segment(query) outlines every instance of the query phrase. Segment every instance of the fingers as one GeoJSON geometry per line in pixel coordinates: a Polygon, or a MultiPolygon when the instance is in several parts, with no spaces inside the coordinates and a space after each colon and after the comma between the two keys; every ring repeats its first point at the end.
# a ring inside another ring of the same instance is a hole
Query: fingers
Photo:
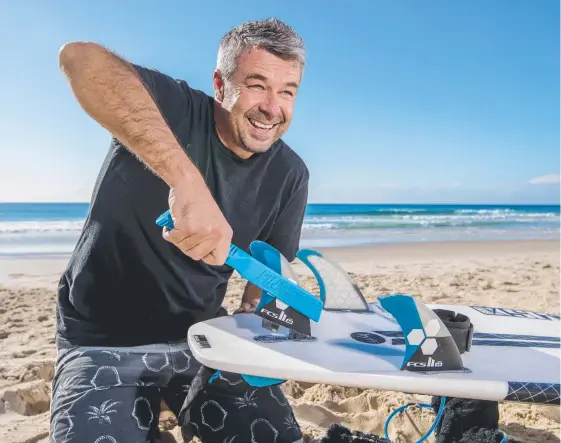
{"type": "Polygon", "coordinates": [[[172,243],[188,255],[188,251],[194,248],[200,243],[210,237],[204,233],[200,231],[190,231],[175,227],[171,231],[166,228],[163,229],[162,235],[164,239],[172,243]]]}
{"type": "Polygon", "coordinates": [[[206,263],[214,265],[223,265],[228,257],[230,249],[231,242],[230,237],[225,240],[218,243],[214,250],[210,253],[210,257],[206,256],[203,259],[206,263]]]}
{"type": "Polygon", "coordinates": [[[234,314],[241,313],[250,313],[254,311],[254,307],[249,303],[242,303],[242,304],[239,308],[234,311],[234,314]]]}
{"type": "Polygon", "coordinates": [[[254,312],[254,308],[255,308],[252,304],[248,303],[244,303],[242,307],[243,308],[245,312],[254,312]]]}
{"type": "Polygon", "coordinates": [[[204,259],[210,261],[215,260],[213,255],[215,244],[215,240],[212,238],[208,238],[203,240],[194,246],[190,248],[186,246],[184,247],[182,243],[178,245],[184,252],[194,260],[197,261],[204,259]]]}
{"type": "Polygon", "coordinates": [[[180,249],[187,255],[196,261],[202,260],[208,264],[220,266],[224,264],[228,256],[230,245],[230,237],[221,238],[217,233],[205,228],[199,228],[193,233],[189,233],[190,229],[182,229],[177,227],[170,231],[165,227],[162,233],[163,238],[172,243],[180,249]]]}

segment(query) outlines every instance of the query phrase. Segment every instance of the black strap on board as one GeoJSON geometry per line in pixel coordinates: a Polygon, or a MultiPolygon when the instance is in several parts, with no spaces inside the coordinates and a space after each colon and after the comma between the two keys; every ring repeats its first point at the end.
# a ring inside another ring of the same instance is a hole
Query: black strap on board
{"type": "Polygon", "coordinates": [[[456,344],[459,350],[460,354],[467,352],[471,349],[473,333],[473,325],[470,320],[466,315],[449,310],[441,309],[434,309],[434,311],[448,329],[456,344]]]}

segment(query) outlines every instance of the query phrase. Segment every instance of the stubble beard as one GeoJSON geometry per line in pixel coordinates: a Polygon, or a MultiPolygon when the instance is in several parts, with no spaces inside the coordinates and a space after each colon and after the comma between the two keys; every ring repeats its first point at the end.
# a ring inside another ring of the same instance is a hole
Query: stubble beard
{"type": "Polygon", "coordinates": [[[271,141],[265,142],[258,141],[254,139],[251,135],[247,134],[245,130],[245,123],[246,117],[242,115],[240,123],[239,121],[237,125],[238,127],[236,132],[235,130],[235,135],[236,141],[240,147],[247,152],[254,154],[262,153],[267,151],[277,139],[275,136],[271,141]]]}

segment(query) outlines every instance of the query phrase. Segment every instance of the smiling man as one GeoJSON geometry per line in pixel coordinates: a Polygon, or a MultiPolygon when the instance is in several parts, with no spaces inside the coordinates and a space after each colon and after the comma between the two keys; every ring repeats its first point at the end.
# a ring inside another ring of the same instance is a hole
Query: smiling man
{"type": "MultiPolygon", "coordinates": [[[[280,139],[290,125],[305,62],[302,40],[289,26],[275,19],[245,23],[227,33],[221,41],[213,79],[214,97],[158,71],[130,63],[102,46],[88,42],[71,42],[62,47],[58,61],[76,99],[88,115],[109,131],[113,137],[95,186],[88,217],[68,267],[60,279],[57,307],[57,344],[59,353],[53,383],[51,417],[51,441],[158,441],[158,417],[161,398],[182,418],[185,438],[196,434],[205,443],[229,441],[275,441],[279,443],[301,442],[301,432],[288,403],[278,386],[254,389],[238,375],[225,373],[208,380],[214,372],[203,367],[193,358],[186,342],[187,329],[196,322],[227,314],[221,306],[232,271],[224,262],[231,242],[247,251],[252,240],[264,240],[278,249],[291,261],[297,252],[307,198],[309,173],[299,156],[280,139]],[[154,220],[169,207],[176,229],[160,231],[154,220]]],[[[258,288],[247,284],[237,312],[252,312],[261,294],[258,288]]]]}

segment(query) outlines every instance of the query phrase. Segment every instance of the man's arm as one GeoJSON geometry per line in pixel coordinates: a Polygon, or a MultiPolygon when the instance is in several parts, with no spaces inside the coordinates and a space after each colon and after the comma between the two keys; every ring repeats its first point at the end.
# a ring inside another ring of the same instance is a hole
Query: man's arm
{"type": "Polygon", "coordinates": [[[175,227],[171,232],[164,228],[163,237],[175,245],[194,260],[203,260],[212,265],[223,265],[226,259],[232,236],[232,230],[212,196],[202,176],[183,150],[161,113],[160,109],[135,71],[132,65],[98,44],[87,42],[73,42],[63,46],[59,53],[59,66],[67,78],[71,88],[80,105],[88,114],[129,149],[170,186],[169,206],[175,227]]]}
{"type": "Polygon", "coordinates": [[[59,53],[59,65],[80,105],[89,115],[112,134],[136,155],[171,187],[184,180],[202,180],[198,171],[183,150],[163,117],[157,105],[133,68],[129,63],[98,44],[87,42],[72,42],[63,46],[59,53]]]}

